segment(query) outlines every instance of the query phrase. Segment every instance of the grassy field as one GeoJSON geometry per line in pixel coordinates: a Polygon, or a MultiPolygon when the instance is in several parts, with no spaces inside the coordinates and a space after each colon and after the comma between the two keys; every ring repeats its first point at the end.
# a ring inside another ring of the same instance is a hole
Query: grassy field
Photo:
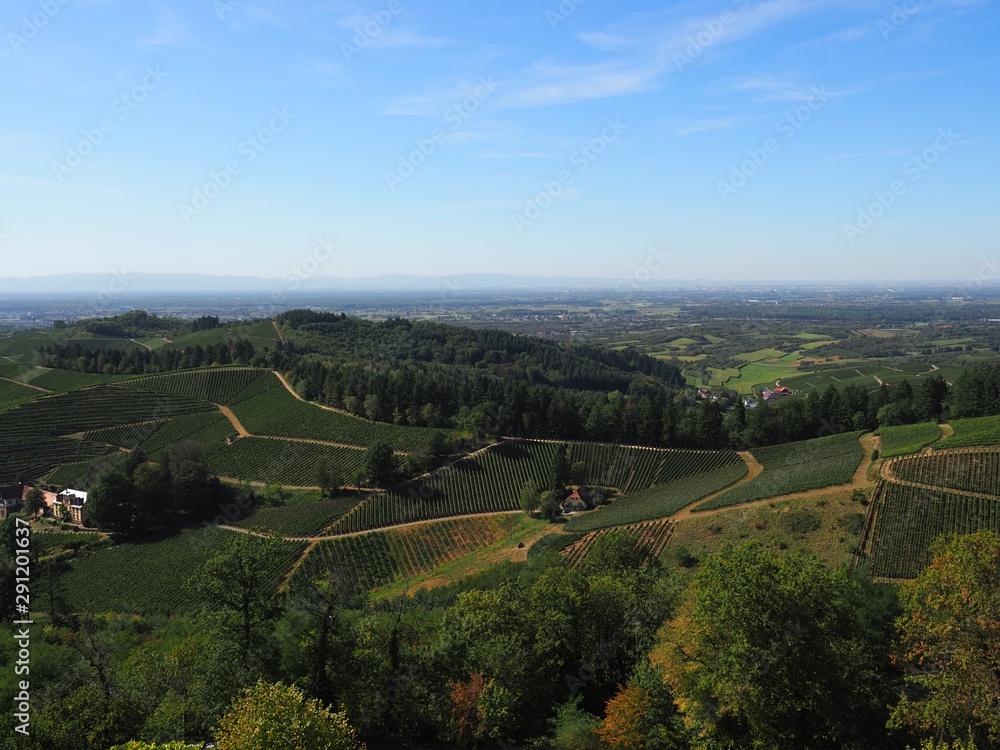
{"type": "Polygon", "coordinates": [[[769,359],[777,359],[783,357],[786,353],[782,351],[774,349],[762,349],[751,352],[738,354],[734,358],[744,361],[754,363],[760,362],[769,359]]]}
{"type": "Polygon", "coordinates": [[[738,377],[734,378],[727,383],[727,387],[734,388],[740,393],[746,395],[766,387],[773,386],[776,380],[781,379],[784,386],[784,378],[798,374],[799,370],[785,365],[749,364],[741,368],[738,377]]]}
{"type": "Polygon", "coordinates": [[[756,539],[774,551],[785,550],[814,553],[830,566],[848,565],[857,546],[864,523],[864,507],[852,499],[850,490],[832,490],[812,497],[745,508],[737,508],[702,517],[692,516],[678,524],[663,555],[664,561],[670,561],[682,550],[695,557],[700,558],[717,551],[725,544],[735,544],[756,539]]]}
{"type": "Polygon", "coordinates": [[[877,432],[881,437],[882,447],[880,453],[883,458],[888,458],[910,454],[915,452],[939,439],[941,435],[941,431],[937,424],[933,422],[882,428],[877,432]]]}
{"type": "Polygon", "coordinates": [[[858,440],[861,432],[853,432],[800,442],[754,449],[752,453],[763,466],[762,473],[748,482],[732,489],[696,507],[695,512],[744,504],[789,494],[849,483],[863,458],[864,452],[858,440]]]}
{"type": "Polygon", "coordinates": [[[620,497],[608,506],[573,517],[566,525],[566,530],[572,532],[584,532],[614,526],[630,524],[666,517],[706,496],[719,491],[743,478],[747,472],[746,463],[740,462],[713,471],[688,477],[642,491],[620,497]]]}

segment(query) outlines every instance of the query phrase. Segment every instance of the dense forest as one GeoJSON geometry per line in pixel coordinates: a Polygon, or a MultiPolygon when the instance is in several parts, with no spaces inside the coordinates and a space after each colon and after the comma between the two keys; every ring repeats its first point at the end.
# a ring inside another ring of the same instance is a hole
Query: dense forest
{"type": "MultiPolygon", "coordinates": [[[[448,747],[479,749],[506,747],[566,750],[672,750],[761,747],[770,750],[885,750],[905,748],[983,750],[1000,746],[1000,692],[996,684],[1000,619],[1000,536],[987,532],[942,539],[934,545],[934,562],[918,579],[895,590],[873,585],[798,553],[774,554],[755,542],[725,549],[702,560],[696,570],[638,564],[646,553],[615,532],[602,536],[581,569],[568,568],[551,553],[540,553],[524,564],[494,567],[461,584],[395,599],[368,601],[337,575],[296,585],[276,598],[266,572],[277,542],[240,534],[211,556],[186,585],[205,595],[204,611],[167,620],[67,612],[57,594],[42,605],[50,622],[31,643],[31,735],[15,734],[16,716],[9,709],[0,715],[0,747],[36,750],[102,750],[136,739],[124,749],[198,747],[213,738],[221,750],[356,749],[358,736],[371,743],[444,740],[448,747]]],[[[14,634],[0,629],[0,694],[16,696],[14,634]]],[[[6,549],[14,543],[16,518],[0,522],[0,540],[6,549]]]]}

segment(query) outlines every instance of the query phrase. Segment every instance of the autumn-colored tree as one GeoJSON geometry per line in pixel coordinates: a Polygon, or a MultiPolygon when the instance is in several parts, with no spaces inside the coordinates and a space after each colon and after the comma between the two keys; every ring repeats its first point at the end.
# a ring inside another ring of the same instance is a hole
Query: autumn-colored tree
{"type": "Polygon", "coordinates": [[[602,744],[611,750],[646,750],[646,718],[650,711],[650,696],[647,690],[638,685],[631,684],[623,688],[607,704],[605,718],[598,732],[602,744]]]}
{"type": "Polygon", "coordinates": [[[481,738],[481,721],[482,717],[479,705],[480,698],[485,684],[485,679],[482,673],[470,674],[469,681],[451,682],[451,713],[457,735],[462,744],[470,744],[481,738]]]}
{"type": "Polygon", "coordinates": [[[261,680],[234,702],[220,721],[217,736],[217,750],[361,750],[365,748],[356,738],[355,730],[350,726],[344,713],[334,712],[315,699],[307,699],[299,689],[279,683],[270,684],[261,680]]]}
{"type": "Polygon", "coordinates": [[[893,658],[906,670],[907,691],[895,708],[890,723],[891,727],[906,728],[929,737],[954,741],[974,740],[976,747],[995,747],[1000,741],[1000,535],[985,531],[965,536],[951,535],[937,539],[931,547],[932,563],[913,581],[902,584],[900,593],[905,612],[897,624],[900,640],[893,658]]]}

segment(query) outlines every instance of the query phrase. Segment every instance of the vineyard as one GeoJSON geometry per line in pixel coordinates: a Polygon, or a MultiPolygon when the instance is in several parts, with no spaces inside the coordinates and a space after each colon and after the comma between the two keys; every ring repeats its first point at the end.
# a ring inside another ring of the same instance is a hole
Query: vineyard
{"type": "Polygon", "coordinates": [[[283,536],[296,537],[312,536],[319,533],[324,528],[346,513],[357,504],[358,498],[346,497],[274,507],[266,507],[256,511],[247,518],[232,525],[248,529],[257,529],[276,532],[283,536]]]}
{"type": "Polygon", "coordinates": [[[388,441],[396,450],[410,451],[425,447],[434,431],[426,428],[408,427],[371,422],[301,401],[288,392],[273,373],[268,373],[251,385],[232,402],[234,413],[252,434],[286,437],[316,439],[366,448],[376,441],[388,441]]]}
{"type": "Polygon", "coordinates": [[[85,373],[56,369],[37,368],[38,374],[32,373],[31,384],[57,392],[67,392],[89,387],[125,382],[133,376],[125,375],[107,375],[92,373],[85,373]]]}
{"type": "Polygon", "coordinates": [[[955,433],[934,447],[943,449],[948,448],[1000,444],[1000,416],[988,416],[984,417],[951,420],[950,424],[955,433]]]}
{"type": "Polygon", "coordinates": [[[725,451],[668,450],[595,443],[570,443],[569,459],[571,463],[582,462],[587,466],[586,482],[593,485],[612,487],[624,494],[640,491],[686,476],[708,472],[721,467],[742,463],[736,453],[725,451]]]}
{"type": "MultiPolygon", "coordinates": [[[[190,611],[207,602],[200,601],[195,593],[185,586],[185,582],[216,550],[221,548],[233,533],[210,525],[160,536],[152,539],[110,547],[72,561],[69,570],[59,579],[60,591],[74,611],[95,613],[114,612],[150,615],[190,611]]],[[[270,572],[276,586],[304,550],[305,543],[284,541],[280,543],[281,555],[270,572]]]]}
{"type": "Polygon", "coordinates": [[[116,446],[130,450],[134,450],[150,440],[155,433],[163,426],[168,423],[168,420],[154,420],[147,422],[142,422],[103,428],[87,431],[83,436],[85,440],[116,446]]]}
{"type": "Polygon", "coordinates": [[[188,441],[194,442],[201,446],[206,457],[225,446],[227,438],[234,436],[236,432],[231,423],[223,414],[213,409],[212,411],[180,416],[173,419],[150,436],[140,447],[148,454],[154,456],[177,442],[188,441]]]}
{"type": "Polygon", "coordinates": [[[986,494],[1000,498],[1000,451],[992,450],[957,451],[937,452],[929,455],[898,459],[888,463],[886,469],[893,479],[968,493],[986,494]]]}
{"type": "Polygon", "coordinates": [[[510,533],[512,519],[501,517],[476,517],[443,521],[349,537],[336,538],[318,543],[306,557],[293,578],[312,580],[333,576],[342,577],[357,585],[360,590],[368,590],[420,574],[498,542],[510,533]]]}
{"type": "Polygon", "coordinates": [[[104,386],[74,392],[38,398],[0,414],[0,482],[9,482],[21,477],[27,480],[35,480],[50,472],[59,464],[92,460],[115,450],[94,442],[66,437],[78,433],[106,427],[153,421],[179,415],[195,413],[213,408],[208,403],[162,394],[128,390],[117,386],[104,386]]]}
{"type": "Polygon", "coordinates": [[[1000,532],[1000,498],[994,499],[952,491],[931,489],[882,481],[876,490],[856,560],[871,576],[898,579],[914,578],[929,562],[929,546],[938,535],[949,533],[965,534],[987,529],[1000,532]]]}
{"type": "Polygon", "coordinates": [[[239,399],[241,394],[255,383],[269,374],[268,370],[247,368],[209,368],[138,378],[128,381],[125,385],[139,389],[164,393],[211,402],[217,404],[228,405],[239,399]]]}
{"type": "Polygon", "coordinates": [[[316,468],[319,461],[326,461],[331,471],[344,478],[351,476],[364,464],[366,451],[359,449],[333,446],[316,443],[257,437],[242,437],[231,445],[220,448],[208,455],[209,470],[218,475],[268,483],[275,482],[290,486],[312,486],[316,484],[316,468]]]}
{"type": "MultiPolygon", "coordinates": [[[[335,533],[345,533],[443,517],[517,510],[521,490],[528,481],[542,488],[547,481],[557,447],[555,443],[522,440],[507,441],[431,474],[369,497],[330,529],[335,533]]],[[[731,451],[709,452],[634,448],[606,445],[569,443],[570,461],[591,461],[585,465],[588,478],[612,478],[637,491],[648,489],[652,482],[665,482],[721,466],[738,466],[738,471],[745,472],[746,468],[739,456],[731,451]]]]}
{"type": "Polygon", "coordinates": [[[76,488],[86,487],[90,472],[90,468],[93,464],[93,460],[83,460],[58,464],[55,469],[44,476],[45,483],[61,488],[71,487],[76,488]]]}
{"type": "Polygon", "coordinates": [[[752,454],[763,466],[762,473],[748,482],[732,489],[698,506],[695,511],[699,511],[732,506],[794,493],[849,483],[864,457],[864,451],[859,442],[860,432],[852,432],[800,442],[753,449],[752,454]]]}
{"type": "MultiPolygon", "coordinates": [[[[659,558],[673,533],[676,524],[668,520],[661,520],[635,525],[622,527],[615,530],[624,532],[629,540],[637,547],[645,547],[647,551],[645,559],[648,562],[659,558]]],[[[584,562],[588,553],[598,539],[610,530],[602,529],[588,534],[578,541],[563,549],[560,553],[571,567],[576,568],[581,566],[584,562]]]]}
{"type": "Polygon", "coordinates": [[[881,428],[878,433],[881,437],[881,449],[880,454],[884,459],[916,453],[922,448],[938,440],[941,435],[941,430],[935,422],[881,428]]]}
{"type": "Polygon", "coordinates": [[[5,380],[0,380],[0,411],[2,411],[42,395],[40,391],[5,380]]]}
{"type": "Polygon", "coordinates": [[[724,489],[747,475],[747,465],[739,459],[738,463],[732,464],[620,497],[612,503],[593,512],[574,517],[566,524],[565,529],[572,532],[583,532],[635,523],[669,516],[707,496],[724,489]]]}

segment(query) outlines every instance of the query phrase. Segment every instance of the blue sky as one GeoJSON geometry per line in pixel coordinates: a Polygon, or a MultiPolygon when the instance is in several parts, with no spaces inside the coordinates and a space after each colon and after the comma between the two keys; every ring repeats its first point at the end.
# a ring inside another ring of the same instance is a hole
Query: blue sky
{"type": "Polygon", "coordinates": [[[672,3],[571,0],[304,2],[296,0],[6,0],[0,10],[0,276],[31,276],[62,272],[192,272],[280,277],[305,258],[320,276],[493,272],[651,279],[966,279],[993,273],[998,229],[1000,14],[990,0],[719,0],[672,3]]]}

